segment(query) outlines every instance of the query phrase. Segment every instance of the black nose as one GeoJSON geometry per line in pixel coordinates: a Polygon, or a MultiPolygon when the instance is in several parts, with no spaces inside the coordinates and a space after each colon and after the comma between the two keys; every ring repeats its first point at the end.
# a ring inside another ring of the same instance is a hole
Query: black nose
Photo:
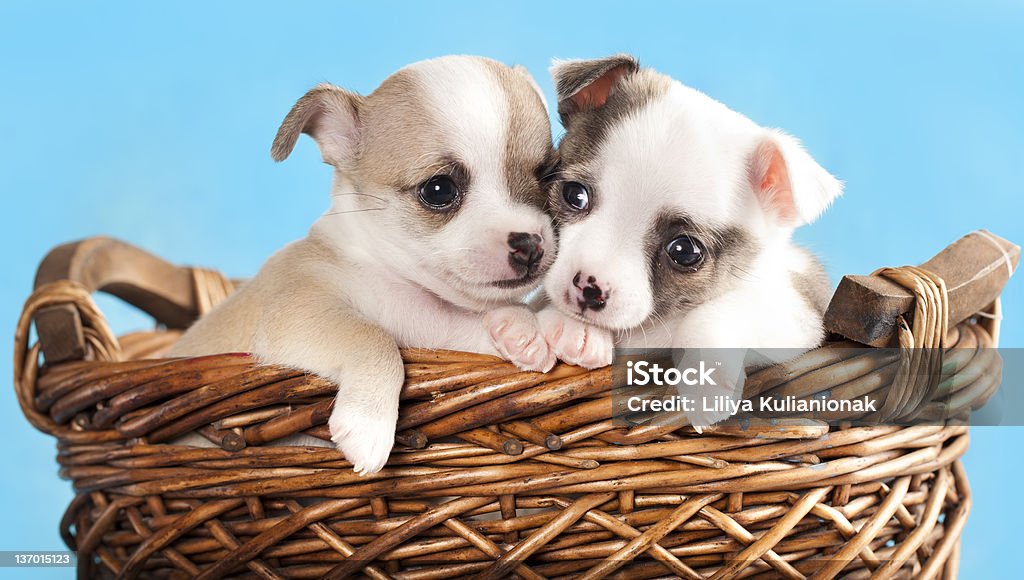
{"type": "Polygon", "coordinates": [[[606,305],[608,293],[603,292],[593,276],[588,276],[586,280],[586,285],[581,285],[583,276],[581,272],[577,272],[573,280],[573,284],[582,293],[582,299],[577,300],[578,305],[582,311],[588,309],[596,311],[603,309],[606,305]]]}
{"type": "Polygon", "coordinates": [[[509,234],[508,239],[508,244],[512,251],[510,252],[509,261],[516,270],[522,270],[527,274],[531,274],[535,272],[537,266],[544,255],[544,251],[541,245],[543,240],[540,235],[521,232],[514,232],[509,234]]]}

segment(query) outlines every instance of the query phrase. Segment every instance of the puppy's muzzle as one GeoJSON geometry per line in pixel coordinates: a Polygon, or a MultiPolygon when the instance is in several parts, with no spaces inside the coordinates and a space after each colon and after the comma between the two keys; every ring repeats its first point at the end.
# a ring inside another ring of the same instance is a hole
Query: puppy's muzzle
{"type": "Polygon", "coordinates": [[[536,274],[544,254],[544,250],[542,246],[543,239],[540,235],[521,232],[513,232],[508,235],[508,246],[510,247],[509,262],[514,272],[523,277],[531,277],[536,274]]]}
{"type": "Polygon", "coordinates": [[[581,272],[577,272],[573,279],[573,286],[575,291],[573,297],[581,313],[588,309],[595,311],[601,311],[606,305],[611,291],[602,289],[594,276],[586,276],[581,272]]]}

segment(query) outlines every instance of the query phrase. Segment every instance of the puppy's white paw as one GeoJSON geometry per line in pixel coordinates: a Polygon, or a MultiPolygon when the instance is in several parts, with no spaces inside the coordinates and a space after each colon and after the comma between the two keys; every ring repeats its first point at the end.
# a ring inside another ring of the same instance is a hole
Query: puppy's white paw
{"type": "Polygon", "coordinates": [[[688,347],[672,349],[673,367],[684,373],[691,370],[699,372],[691,378],[696,379],[691,385],[681,381],[676,388],[678,395],[690,401],[693,407],[685,413],[691,425],[698,433],[702,433],[704,429],[733,417],[737,405],[742,401],[743,387],[745,380],[744,365],[746,350],[740,348],[688,347]]]}
{"type": "Polygon", "coordinates": [[[332,440],[338,449],[353,466],[353,470],[360,475],[371,474],[380,471],[387,461],[394,443],[397,415],[382,416],[378,411],[369,410],[358,405],[347,404],[339,394],[328,422],[332,440]]]}
{"type": "Polygon", "coordinates": [[[687,417],[690,421],[692,427],[696,430],[698,434],[702,434],[704,429],[723,421],[727,420],[733,416],[731,413],[725,410],[709,410],[707,411],[697,411],[689,413],[687,417]]]}
{"type": "Polygon", "coordinates": [[[546,308],[537,315],[540,326],[546,340],[557,358],[567,363],[590,369],[603,367],[612,364],[614,352],[614,338],[611,331],[576,320],[566,316],[554,308],[546,308]]]}
{"type": "Polygon", "coordinates": [[[524,307],[511,306],[495,309],[486,314],[483,321],[494,346],[502,357],[524,370],[546,372],[554,366],[556,359],[540,330],[536,316],[524,307]]]}
{"type": "Polygon", "coordinates": [[[687,414],[691,426],[701,435],[703,429],[732,418],[734,414],[732,405],[742,400],[742,389],[745,377],[740,370],[739,376],[720,376],[716,385],[698,385],[687,387],[681,385],[678,389],[679,394],[695,402],[695,409],[687,414]]]}

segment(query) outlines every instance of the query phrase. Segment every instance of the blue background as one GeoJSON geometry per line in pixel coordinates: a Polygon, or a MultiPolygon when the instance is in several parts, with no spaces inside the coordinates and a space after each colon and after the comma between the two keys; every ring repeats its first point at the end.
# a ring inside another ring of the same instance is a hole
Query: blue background
{"type": "MultiPolygon", "coordinates": [[[[596,57],[623,50],[761,122],[800,136],[814,156],[847,184],[845,196],[820,220],[797,237],[825,258],[834,281],[843,273],[867,273],[879,266],[918,263],[967,232],[982,227],[1021,243],[1021,166],[1024,155],[1024,6],[1013,2],[738,2],[654,4],[590,1],[572,3],[320,3],[168,3],[158,6],[33,2],[0,2],[0,194],[2,198],[0,293],[0,352],[11,352],[10,337],[39,260],[57,243],[99,234],[118,236],[177,262],[212,266],[237,276],[251,275],[268,254],[301,235],[327,204],[330,173],[306,138],[286,164],[273,164],[268,149],[278,123],[296,99],[315,83],[326,80],[366,93],[401,65],[450,52],[480,54],[528,67],[552,99],[546,70],[551,57],[596,57]]],[[[0,549],[59,549],[57,522],[71,496],[68,484],[56,478],[54,440],[31,429],[19,412],[10,386],[0,389],[0,433],[4,454],[0,496],[0,549]]],[[[967,462],[976,502],[965,536],[961,572],[970,579],[1010,573],[1018,567],[1022,428],[975,428],[967,462]]],[[[1003,345],[1024,347],[1024,283],[1017,277],[1006,289],[1003,345]]],[[[120,331],[146,324],[138,314],[108,299],[99,302],[120,331]]],[[[71,576],[70,570],[5,571],[13,577],[71,576]]],[[[9,356],[0,356],[0,375],[11,377],[9,356]]]]}

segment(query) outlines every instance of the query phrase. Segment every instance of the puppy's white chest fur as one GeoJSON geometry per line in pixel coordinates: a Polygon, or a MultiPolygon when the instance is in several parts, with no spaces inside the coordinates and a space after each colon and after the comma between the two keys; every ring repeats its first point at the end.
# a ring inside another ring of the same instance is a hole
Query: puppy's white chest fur
{"type": "Polygon", "coordinates": [[[358,264],[353,269],[354,280],[373,280],[372,284],[352,284],[349,290],[350,298],[362,314],[389,332],[400,347],[467,350],[495,354],[495,349],[480,331],[480,314],[457,306],[420,286],[410,284],[407,280],[383,267],[370,264],[358,264]]]}

